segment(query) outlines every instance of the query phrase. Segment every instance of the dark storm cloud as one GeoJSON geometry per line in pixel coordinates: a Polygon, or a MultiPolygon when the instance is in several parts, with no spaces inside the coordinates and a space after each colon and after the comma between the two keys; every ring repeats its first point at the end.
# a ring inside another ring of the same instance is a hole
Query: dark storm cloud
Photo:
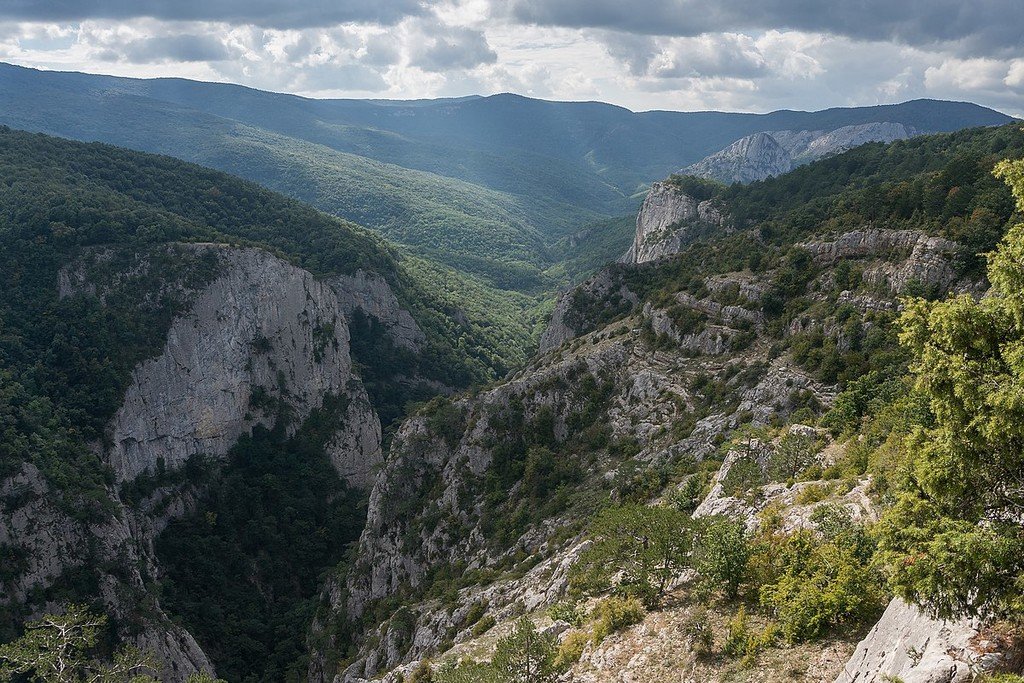
{"type": "Polygon", "coordinates": [[[0,5],[0,18],[19,20],[52,21],[77,21],[89,19],[126,19],[138,17],[151,17],[166,20],[199,21],[220,21],[276,28],[303,28],[328,26],[351,21],[374,22],[394,24],[406,16],[423,14],[435,0],[42,0],[1,0],[0,5]]]}
{"type": "Polygon", "coordinates": [[[188,35],[176,35],[158,36],[132,41],[124,46],[124,57],[129,61],[136,63],[146,63],[166,60],[184,62],[217,61],[229,58],[230,54],[222,42],[212,36],[188,35]]]}
{"type": "Polygon", "coordinates": [[[723,0],[633,0],[491,0],[494,11],[524,23],[582,28],[604,28],[639,34],[689,36],[712,32],[767,29],[789,29],[837,34],[859,39],[892,41],[917,46],[957,43],[966,51],[989,54],[1020,49],[1024,41],[1024,0],[1012,0],[723,0]]]}

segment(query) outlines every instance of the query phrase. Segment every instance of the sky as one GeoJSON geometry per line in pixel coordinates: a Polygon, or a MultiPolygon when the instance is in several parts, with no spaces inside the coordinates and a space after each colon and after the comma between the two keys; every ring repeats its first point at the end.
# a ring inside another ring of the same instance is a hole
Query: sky
{"type": "Polygon", "coordinates": [[[0,0],[0,61],[41,68],[141,77],[169,76],[238,83],[262,89],[318,97],[420,98],[508,92],[556,100],[601,100],[634,109],[764,111],[889,103],[924,97],[971,101],[1024,117],[1024,0],[511,0],[0,0]]]}

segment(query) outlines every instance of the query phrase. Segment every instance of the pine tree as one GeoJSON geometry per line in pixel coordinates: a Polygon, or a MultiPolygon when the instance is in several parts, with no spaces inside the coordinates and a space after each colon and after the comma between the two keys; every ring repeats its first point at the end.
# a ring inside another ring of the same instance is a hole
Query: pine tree
{"type": "MultiPolygon", "coordinates": [[[[905,445],[906,468],[896,503],[881,522],[881,548],[891,583],[900,595],[944,617],[999,616],[1020,618],[1024,611],[1024,224],[1013,225],[988,261],[989,293],[978,302],[966,294],[941,302],[910,301],[903,315],[901,340],[913,355],[911,368],[918,390],[928,397],[935,424],[915,428],[905,445]]],[[[1024,213],[1024,164],[1024,160],[998,164],[995,172],[1011,186],[1020,212],[1024,213]]]]}

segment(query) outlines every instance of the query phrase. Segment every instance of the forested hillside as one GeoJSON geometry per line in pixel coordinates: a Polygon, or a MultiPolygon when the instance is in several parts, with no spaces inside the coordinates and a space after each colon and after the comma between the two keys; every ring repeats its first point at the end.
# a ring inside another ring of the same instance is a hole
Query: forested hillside
{"type": "Polygon", "coordinates": [[[233,173],[370,228],[426,257],[482,279],[485,285],[510,292],[549,293],[569,283],[563,277],[576,266],[561,266],[565,256],[559,243],[595,221],[634,212],[637,194],[645,185],[691,163],[745,135],[762,130],[809,129],[820,130],[873,121],[901,123],[926,133],[1007,122],[1008,117],[976,105],[922,100],[898,105],[806,112],[775,112],[767,115],[663,112],[634,113],[608,104],[548,102],[510,95],[415,102],[312,100],[235,86],[173,79],[142,80],[33,70],[0,64],[0,86],[9,95],[0,105],[0,124],[83,140],[96,140],[171,155],[233,173]]]}
{"type": "Polygon", "coordinates": [[[436,402],[403,426],[377,483],[354,569],[328,592],[316,666],[350,679],[433,674],[441,681],[506,680],[510,657],[530,649],[552,677],[562,672],[573,680],[650,680],[685,669],[701,680],[901,679],[910,672],[1017,670],[1020,615],[1019,457],[1015,347],[1020,322],[1013,310],[1020,264],[1020,162],[1024,154],[1024,130],[1013,125],[865,146],[761,183],[726,188],[678,176],[667,184],[717,202],[727,230],[693,234],[678,253],[654,262],[610,266],[561,299],[551,324],[562,331],[511,381],[447,402],[436,402]],[[983,663],[974,643],[998,640],[983,663]],[[907,659],[894,643],[913,643],[918,654],[907,659]]]}

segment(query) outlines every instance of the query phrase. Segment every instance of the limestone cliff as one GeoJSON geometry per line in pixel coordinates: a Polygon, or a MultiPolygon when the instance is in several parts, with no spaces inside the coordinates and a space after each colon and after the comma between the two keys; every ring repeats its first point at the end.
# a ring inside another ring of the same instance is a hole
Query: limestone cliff
{"type": "Polygon", "coordinates": [[[160,278],[167,263],[185,263],[215,260],[214,277],[200,284],[187,278],[166,278],[160,288],[178,291],[185,306],[171,323],[161,352],[136,367],[121,404],[108,425],[108,444],[94,447],[110,468],[115,485],[106,492],[114,509],[103,519],[83,518],[51,497],[47,481],[28,463],[16,474],[0,481],[0,544],[22,558],[13,577],[5,577],[0,603],[27,616],[48,606],[34,603],[32,596],[80,569],[95,571],[107,612],[141,627],[124,636],[158,657],[162,680],[181,681],[198,670],[213,671],[210,662],[192,636],[171,622],[148,587],[161,575],[152,542],[171,519],[189,513],[199,492],[188,482],[160,486],[140,501],[122,502],[121,487],[141,474],[174,471],[198,453],[221,459],[239,437],[258,425],[269,426],[283,414],[289,417],[287,429],[292,431],[329,396],[343,397],[344,412],[326,450],[338,474],[355,487],[370,488],[381,457],[381,425],[350,359],[348,317],[357,309],[378,320],[396,343],[414,349],[423,341],[422,332],[379,275],[362,272],[325,281],[260,249],[201,244],[172,246],[158,256],[93,252],[82,257],[103,264],[106,282],[89,279],[95,269],[69,262],[55,283],[60,297],[103,297],[129,274],[160,278]],[[140,603],[150,606],[141,622],[137,613],[140,603]]]}
{"type": "Polygon", "coordinates": [[[831,131],[813,130],[787,130],[756,133],[737,140],[725,148],[682,170],[681,173],[717,180],[726,184],[754,182],[782,174],[801,164],[845,151],[869,142],[890,142],[912,137],[917,132],[903,124],[888,122],[873,122],[841,127],[831,131]]]}
{"type": "MultiPolygon", "coordinates": [[[[331,286],[315,280],[310,274],[256,249],[225,249],[200,245],[197,249],[219,249],[222,272],[195,300],[190,311],[173,322],[162,354],[136,368],[122,405],[111,422],[108,461],[118,481],[127,481],[146,471],[154,471],[160,461],[168,469],[178,468],[194,454],[222,457],[241,434],[249,432],[255,424],[271,425],[281,404],[294,416],[289,429],[293,429],[330,394],[349,394],[349,399],[364,406],[368,400],[361,388],[349,390],[353,375],[343,308],[331,286]]],[[[380,426],[372,423],[372,411],[363,411],[352,429],[370,430],[349,440],[350,445],[361,448],[379,438],[380,426]]],[[[352,455],[357,461],[379,457],[379,452],[370,446],[370,452],[352,455]]]]}
{"type": "Polygon", "coordinates": [[[677,253],[687,244],[707,230],[721,227],[724,223],[724,218],[713,199],[699,201],[681,191],[670,182],[658,182],[653,184],[641,208],[636,221],[637,230],[634,242],[622,261],[628,263],[642,263],[659,260],[677,253]]]}
{"type": "Polygon", "coordinates": [[[682,173],[716,180],[726,184],[751,182],[782,174],[791,170],[793,163],[790,155],[770,133],[761,132],[740,139],[718,152],[684,169],[682,173]]]}
{"type": "Polygon", "coordinates": [[[967,619],[948,621],[935,619],[897,598],[893,599],[878,622],[859,645],[834,683],[880,683],[897,680],[907,683],[966,683],[975,679],[978,674],[1017,671],[1024,663],[1024,652],[1007,637],[996,630],[983,628],[977,620],[967,619]]]}

